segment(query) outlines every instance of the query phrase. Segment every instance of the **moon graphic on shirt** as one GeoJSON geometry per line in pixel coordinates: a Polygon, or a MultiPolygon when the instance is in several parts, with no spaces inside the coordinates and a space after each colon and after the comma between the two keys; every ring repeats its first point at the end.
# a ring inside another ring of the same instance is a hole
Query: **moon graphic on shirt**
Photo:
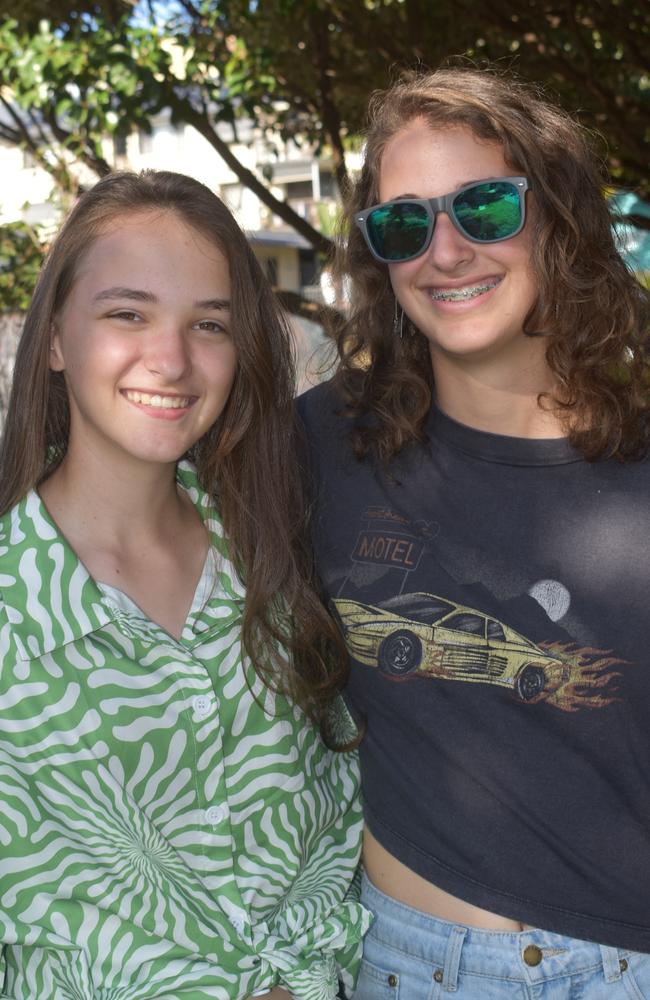
{"type": "Polygon", "coordinates": [[[571,600],[569,591],[561,582],[549,579],[536,581],[528,590],[528,594],[536,600],[545,611],[552,621],[557,621],[564,617],[569,608],[571,600]]]}

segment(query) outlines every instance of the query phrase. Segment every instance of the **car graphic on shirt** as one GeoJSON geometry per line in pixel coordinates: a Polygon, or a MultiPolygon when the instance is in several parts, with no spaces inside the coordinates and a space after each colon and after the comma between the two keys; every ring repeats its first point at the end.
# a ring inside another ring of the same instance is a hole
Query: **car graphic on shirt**
{"type": "Polygon", "coordinates": [[[377,606],[339,598],[332,602],[351,656],[361,664],[378,667],[385,674],[397,679],[412,675],[426,675],[451,680],[496,684],[511,689],[522,702],[535,700],[557,689],[570,678],[570,667],[561,657],[544,650],[508,626],[487,614],[428,593],[415,593],[391,599],[377,606]]]}

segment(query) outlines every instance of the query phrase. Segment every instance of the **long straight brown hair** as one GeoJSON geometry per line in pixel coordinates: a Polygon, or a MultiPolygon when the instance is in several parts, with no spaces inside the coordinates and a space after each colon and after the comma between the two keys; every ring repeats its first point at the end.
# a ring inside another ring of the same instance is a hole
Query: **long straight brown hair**
{"type": "Polygon", "coordinates": [[[139,174],[125,172],[109,175],[80,198],[51,246],[32,299],[17,352],[12,391],[0,454],[0,515],[53,472],[66,454],[70,424],[68,396],[63,375],[49,368],[50,332],[72,289],[81,260],[98,237],[119,219],[141,211],[172,212],[217,247],[228,260],[231,285],[231,332],[237,353],[237,370],[232,390],[221,416],[188,455],[195,462],[202,487],[214,498],[228,536],[233,559],[247,588],[242,628],[242,645],[260,676],[272,687],[284,686],[316,721],[321,721],[333,691],[341,685],[345,662],[340,639],[311,584],[311,564],[306,540],[305,507],[294,443],[294,371],[291,335],[277,301],[245,237],[225,205],[207,187],[184,175],[163,171],[145,171],[139,174]],[[289,649],[288,663],[280,647],[289,649]]]}

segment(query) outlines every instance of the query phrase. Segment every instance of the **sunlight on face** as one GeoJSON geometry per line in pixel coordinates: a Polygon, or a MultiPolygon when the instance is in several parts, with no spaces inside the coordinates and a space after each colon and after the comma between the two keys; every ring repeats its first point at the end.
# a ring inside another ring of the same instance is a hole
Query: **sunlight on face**
{"type": "Polygon", "coordinates": [[[70,401],[71,418],[69,454],[82,461],[91,454],[111,463],[153,462],[174,463],[213,426],[225,406],[234,381],[237,359],[231,333],[229,265],[222,251],[170,211],[148,211],[117,219],[82,258],[74,286],[57,321],[52,341],[51,368],[64,373],[70,401]]]}

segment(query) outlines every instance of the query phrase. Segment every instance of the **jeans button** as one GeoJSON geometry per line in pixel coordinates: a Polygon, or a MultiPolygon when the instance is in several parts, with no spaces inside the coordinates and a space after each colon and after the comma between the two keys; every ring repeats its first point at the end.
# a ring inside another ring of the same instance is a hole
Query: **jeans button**
{"type": "Polygon", "coordinates": [[[529,966],[536,966],[541,963],[543,956],[541,949],[535,945],[528,945],[523,952],[523,958],[525,963],[529,966]]]}

